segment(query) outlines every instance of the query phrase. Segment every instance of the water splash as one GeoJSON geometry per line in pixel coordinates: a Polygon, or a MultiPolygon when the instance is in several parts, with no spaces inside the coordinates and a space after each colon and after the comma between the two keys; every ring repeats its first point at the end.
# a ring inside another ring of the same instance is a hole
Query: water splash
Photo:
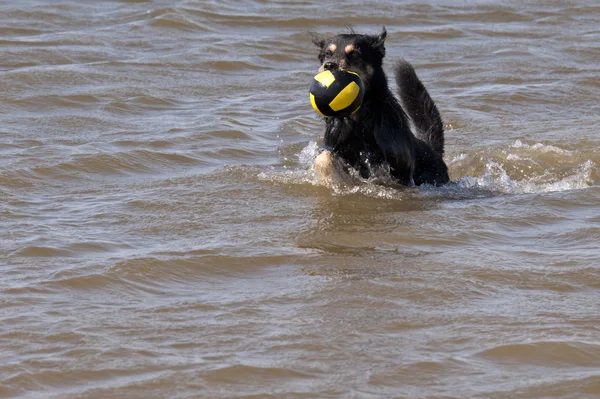
{"type": "Polygon", "coordinates": [[[554,152],[560,154],[570,155],[574,152],[567,150],[551,145],[546,145],[541,143],[537,143],[530,145],[524,143],[520,140],[516,140],[511,147],[514,148],[528,150],[536,151],[541,153],[554,152]]]}
{"type": "MultiPolygon", "coordinates": [[[[451,155],[448,163],[453,179],[452,184],[442,187],[425,186],[416,191],[429,195],[445,195],[465,197],[490,195],[539,193],[582,189],[595,185],[594,175],[598,169],[597,160],[585,159],[588,153],[582,154],[577,151],[539,143],[527,144],[517,140],[507,147],[492,148],[451,155]]],[[[350,169],[350,178],[348,182],[323,183],[317,180],[314,169],[314,162],[320,151],[318,144],[311,141],[296,154],[297,160],[296,167],[288,167],[283,170],[273,167],[270,171],[261,172],[258,177],[262,180],[291,184],[309,184],[315,186],[325,186],[331,190],[334,195],[360,194],[375,198],[400,199],[415,191],[394,185],[389,173],[389,169],[381,168],[372,168],[372,177],[367,179],[361,178],[357,171],[350,169]]]]}
{"type": "Polygon", "coordinates": [[[546,178],[548,174],[538,176],[534,176],[528,179],[518,180],[514,180],[509,177],[503,165],[496,162],[491,161],[486,164],[484,174],[478,177],[466,176],[456,180],[456,184],[460,187],[467,189],[486,189],[494,192],[510,194],[536,193],[562,191],[587,188],[593,185],[591,176],[595,164],[590,160],[588,160],[570,175],[558,180],[550,182],[540,182],[536,181],[546,178]]]}
{"type": "Polygon", "coordinates": [[[594,177],[599,159],[594,151],[586,152],[561,148],[557,146],[540,143],[529,144],[517,140],[507,148],[494,148],[475,152],[471,154],[461,154],[453,158],[449,165],[455,176],[460,176],[454,180],[459,186],[468,189],[486,189],[497,193],[510,194],[537,193],[583,189],[597,184],[594,177]],[[476,173],[483,169],[481,174],[476,173]]]}
{"type": "Polygon", "coordinates": [[[320,148],[316,142],[309,142],[301,151],[298,155],[298,160],[300,164],[305,167],[312,168],[314,167],[314,161],[320,152],[320,148]]]}

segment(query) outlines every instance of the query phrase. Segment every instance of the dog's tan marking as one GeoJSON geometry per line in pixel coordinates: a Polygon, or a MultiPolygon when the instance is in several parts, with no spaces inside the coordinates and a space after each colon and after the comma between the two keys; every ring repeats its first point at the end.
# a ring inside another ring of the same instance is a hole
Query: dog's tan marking
{"type": "Polygon", "coordinates": [[[346,48],[344,49],[346,54],[350,54],[355,48],[353,44],[350,44],[344,47],[346,48]]]}
{"type": "Polygon", "coordinates": [[[337,50],[337,46],[336,45],[332,43],[332,45],[331,43],[328,47],[328,50],[332,52],[332,53],[335,52],[336,48],[337,50]]]}

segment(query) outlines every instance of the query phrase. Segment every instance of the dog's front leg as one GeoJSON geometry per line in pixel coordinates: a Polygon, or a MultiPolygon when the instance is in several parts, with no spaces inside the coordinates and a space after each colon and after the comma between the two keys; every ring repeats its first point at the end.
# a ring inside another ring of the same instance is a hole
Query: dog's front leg
{"type": "Polygon", "coordinates": [[[331,151],[325,150],[315,158],[314,167],[318,183],[323,184],[330,184],[343,182],[349,178],[348,174],[344,170],[342,160],[334,156],[334,155],[331,151]]]}

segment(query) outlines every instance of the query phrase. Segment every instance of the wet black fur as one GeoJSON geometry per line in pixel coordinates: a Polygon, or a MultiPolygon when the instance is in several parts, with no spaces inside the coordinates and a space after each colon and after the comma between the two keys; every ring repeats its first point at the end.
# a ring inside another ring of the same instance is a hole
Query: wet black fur
{"type": "Polygon", "coordinates": [[[341,34],[327,39],[311,32],[313,43],[320,48],[319,59],[323,69],[340,68],[356,72],[361,76],[366,89],[362,106],[356,114],[346,118],[325,117],[326,125],[324,146],[367,179],[378,166],[389,166],[390,175],[399,183],[404,185],[443,184],[449,181],[447,166],[443,161],[444,143],[443,123],[436,106],[410,64],[403,60],[396,64],[395,71],[400,101],[391,93],[382,65],[385,54],[384,42],[387,33],[385,27],[380,35],[341,34]],[[409,117],[415,129],[414,135],[410,128],[409,117]],[[354,51],[346,53],[349,44],[354,51]]]}

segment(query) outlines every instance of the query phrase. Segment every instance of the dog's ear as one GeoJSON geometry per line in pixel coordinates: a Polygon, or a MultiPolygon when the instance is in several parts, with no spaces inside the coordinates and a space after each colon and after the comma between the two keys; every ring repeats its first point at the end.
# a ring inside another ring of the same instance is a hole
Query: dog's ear
{"type": "Polygon", "coordinates": [[[311,38],[312,43],[319,48],[322,49],[325,47],[326,41],[322,36],[317,33],[313,31],[309,31],[308,33],[311,38]]]}
{"type": "Polygon", "coordinates": [[[384,25],[380,34],[372,36],[372,41],[371,45],[375,52],[383,58],[385,55],[385,47],[384,43],[387,36],[387,31],[384,25]]]}
{"type": "Polygon", "coordinates": [[[365,35],[361,41],[368,46],[371,52],[379,58],[383,59],[385,55],[385,45],[384,45],[387,34],[385,27],[383,27],[382,32],[378,35],[365,35]]]}
{"type": "Polygon", "coordinates": [[[382,26],[382,30],[380,34],[378,36],[378,40],[381,45],[383,45],[385,40],[387,36],[387,31],[385,27],[386,26],[382,26]]]}

